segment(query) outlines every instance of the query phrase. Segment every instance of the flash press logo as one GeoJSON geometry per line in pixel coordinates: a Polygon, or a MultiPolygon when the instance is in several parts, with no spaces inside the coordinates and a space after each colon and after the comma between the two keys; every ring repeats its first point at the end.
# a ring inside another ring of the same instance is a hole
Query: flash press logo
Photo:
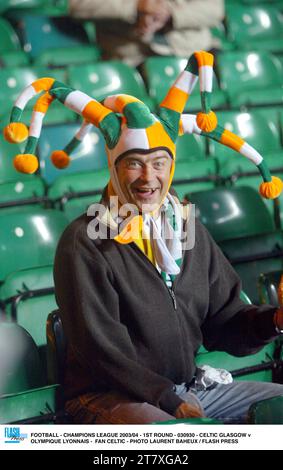
{"type": "Polygon", "coordinates": [[[4,430],[4,435],[5,441],[3,442],[11,444],[12,443],[19,443],[28,437],[27,434],[21,434],[20,429],[20,427],[5,427],[4,430]]]}

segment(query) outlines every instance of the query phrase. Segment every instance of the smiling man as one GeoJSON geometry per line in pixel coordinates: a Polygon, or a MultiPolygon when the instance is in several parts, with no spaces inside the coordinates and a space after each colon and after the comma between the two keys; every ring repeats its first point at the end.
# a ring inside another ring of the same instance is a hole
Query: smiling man
{"type": "Polygon", "coordinates": [[[51,157],[57,167],[64,168],[70,161],[68,154],[78,145],[92,125],[98,126],[105,139],[110,177],[100,203],[104,214],[84,214],[69,225],[62,236],[57,249],[54,271],[56,297],[67,341],[67,354],[64,384],[67,411],[71,414],[75,423],[118,424],[138,424],[205,416],[231,422],[246,422],[250,405],[256,401],[283,394],[283,386],[275,383],[235,382],[227,371],[213,369],[208,366],[196,367],[195,357],[202,343],[209,351],[222,350],[234,355],[245,355],[254,353],[283,332],[283,307],[247,305],[240,300],[241,282],[229,263],[200,222],[194,220],[191,207],[182,206],[171,188],[175,167],[176,141],[180,133],[196,133],[213,139],[236,150],[256,164],[264,179],[260,191],[266,197],[278,197],[282,188],[282,181],[271,176],[262,157],[242,139],[220,126],[209,104],[212,87],[212,56],[200,50],[191,56],[185,69],[176,80],[160,105],[158,115],[151,113],[147,106],[135,97],[127,95],[108,96],[102,104],[82,92],[49,78],[40,79],[23,91],[13,108],[10,123],[4,130],[9,141],[20,141],[28,132],[20,121],[22,109],[29,99],[41,90],[45,91],[36,104],[25,152],[16,156],[14,163],[17,170],[32,173],[38,166],[35,149],[44,113],[55,98],[85,117],[81,128],[63,151],[54,152],[51,157]],[[182,114],[187,100],[200,74],[203,110],[196,116],[182,114]],[[102,229],[94,237],[90,236],[89,226],[93,223],[102,229]],[[194,244],[189,227],[195,225],[194,244]],[[116,210],[111,198],[119,202],[116,210]],[[183,243],[184,234],[189,242],[183,243]]]}

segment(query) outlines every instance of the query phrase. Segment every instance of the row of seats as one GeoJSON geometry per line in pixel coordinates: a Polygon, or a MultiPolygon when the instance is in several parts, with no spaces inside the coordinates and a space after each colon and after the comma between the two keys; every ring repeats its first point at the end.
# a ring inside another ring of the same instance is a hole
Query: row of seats
{"type": "MultiPolygon", "coordinates": [[[[138,71],[118,61],[110,61],[92,62],[80,65],[71,65],[64,68],[48,68],[43,65],[12,67],[0,69],[0,101],[6,104],[1,108],[1,116],[5,114],[19,94],[26,86],[41,76],[51,76],[68,84],[73,88],[82,90],[100,101],[110,94],[125,93],[136,96],[147,104],[152,110],[156,109],[177,76],[183,69],[186,63],[185,59],[173,57],[150,57],[145,62],[143,66],[144,83],[138,71]]],[[[282,83],[283,67],[278,58],[266,52],[226,52],[218,55],[217,68],[219,79],[215,77],[212,98],[212,107],[216,109],[234,108],[238,109],[242,106],[252,107],[263,105],[282,105],[283,99],[282,83]]],[[[198,86],[196,86],[184,111],[192,111],[199,110],[201,105],[198,86]]],[[[29,109],[34,102],[30,101],[29,109]]]]}
{"type": "MultiPolygon", "coordinates": [[[[86,44],[95,43],[95,28],[93,22],[75,21],[68,17],[55,18],[48,16],[44,10],[40,14],[27,10],[10,10],[5,13],[8,20],[8,26],[0,28],[4,39],[5,51],[22,47],[31,59],[47,60],[44,56],[44,52],[54,49],[55,53],[59,43],[66,51],[73,46],[77,47],[86,44]]],[[[224,24],[212,31],[221,41],[223,50],[243,49],[254,50],[266,50],[283,54],[283,47],[280,40],[282,36],[282,3],[273,4],[249,5],[234,1],[226,3],[224,24]]],[[[78,62],[84,60],[74,56],[73,60],[78,62]]]]}

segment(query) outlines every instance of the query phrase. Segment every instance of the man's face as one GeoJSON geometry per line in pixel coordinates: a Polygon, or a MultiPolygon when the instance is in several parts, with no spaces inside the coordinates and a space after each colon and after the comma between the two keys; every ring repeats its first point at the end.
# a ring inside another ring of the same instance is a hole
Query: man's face
{"type": "Polygon", "coordinates": [[[157,150],[148,154],[132,153],[124,157],[117,165],[117,173],[121,189],[128,202],[137,206],[139,211],[149,212],[159,208],[169,188],[170,172],[172,163],[172,159],[168,153],[164,150],[157,150]]]}

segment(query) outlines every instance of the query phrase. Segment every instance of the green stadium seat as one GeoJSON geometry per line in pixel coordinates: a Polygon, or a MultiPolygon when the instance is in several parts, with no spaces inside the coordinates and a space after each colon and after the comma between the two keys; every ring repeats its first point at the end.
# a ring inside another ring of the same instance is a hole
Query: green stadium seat
{"type": "Polygon", "coordinates": [[[36,58],[34,62],[35,65],[44,65],[50,67],[64,67],[70,65],[77,65],[85,63],[92,63],[98,61],[100,58],[100,50],[98,46],[92,45],[86,45],[82,46],[78,45],[71,48],[58,47],[56,48],[48,49],[40,53],[36,58]]]}
{"type": "Polygon", "coordinates": [[[28,54],[21,50],[18,51],[13,51],[5,52],[1,53],[0,62],[0,66],[1,68],[8,67],[13,67],[28,66],[29,64],[29,59],[28,54]]]}
{"type": "Polygon", "coordinates": [[[69,72],[69,84],[74,88],[83,91],[93,97],[98,101],[102,101],[108,95],[123,93],[135,96],[141,100],[151,108],[149,109],[153,109],[153,102],[147,94],[144,84],[140,75],[137,70],[119,61],[105,61],[97,63],[77,66],[71,66],[68,68],[69,72]]]}
{"type": "Polygon", "coordinates": [[[252,405],[249,411],[249,423],[261,425],[262,424],[283,424],[283,396],[274,397],[269,399],[263,400],[252,405]]]}
{"type": "Polygon", "coordinates": [[[49,312],[57,307],[54,295],[53,265],[36,268],[26,269],[9,274],[0,288],[0,297],[5,310],[6,317],[25,328],[32,337],[38,348],[43,370],[45,377],[47,376],[46,353],[46,321],[49,312]]]}
{"type": "Polygon", "coordinates": [[[21,205],[40,204],[46,200],[45,195],[45,185],[40,177],[35,176],[29,179],[22,181],[17,181],[5,183],[0,184],[0,209],[21,205]]]}
{"type": "MultiPolygon", "coordinates": [[[[236,357],[224,352],[216,351],[208,352],[203,345],[199,350],[196,359],[197,365],[201,365],[208,364],[213,367],[220,367],[230,371],[235,380],[247,380],[266,381],[270,382],[275,381],[279,381],[279,375],[277,372],[281,366],[281,361],[278,361],[278,353],[282,348],[277,340],[265,346],[265,347],[258,352],[249,356],[236,357]]],[[[251,301],[245,291],[241,290],[241,299],[247,304],[251,304],[251,301]]]]}
{"type": "Polygon", "coordinates": [[[258,289],[258,279],[261,273],[279,270],[283,269],[283,231],[276,231],[271,233],[257,235],[246,237],[236,238],[219,242],[220,247],[242,280],[243,288],[248,295],[252,302],[258,304],[260,300],[258,289]]]}
{"type": "Polygon", "coordinates": [[[0,352],[0,396],[7,394],[16,393],[33,388],[39,387],[43,385],[43,378],[40,360],[37,348],[32,338],[26,330],[15,323],[1,321],[0,324],[0,352]]]}
{"type": "Polygon", "coordinates": [[[184,161],[197,161],[202,160],[206,158],[206,150],[205,148],[206,142],[205,138],[194,134],[185,134],[178,137],[176,144],[176,157],[177,163],[184,161]]]}
{"type": "Polygon", "coordinates": [[[30,334],[39,348],[46,344],[46,337],[45,326],[48,313],[56,307],[54,295],[53,265],[36,268],[19,270],[8,275],[0,288],[0,297],[4,303],[5,307],[5,312],[8,318],[15,321],[27,330],[30,334]]]}
{"type": "MultiPolygon", "coordinates": [[[[222,126],[235,133],[244,139],[251,145],[261,154],[265,157],[267,155],[273,155],[282,158],[283,152],[283,148],[281,144],[281,138],[279,130],[279,113],[276,114],[274,110],[265,110],[263,107],[249,112],[223,111],[217,113],[218,121],[222,126]]],[[[222,168],[225,165],[229,166],[231,160],[243,159],[239,153],[214,141],[209,138],[209,154],[219,159],[222,168]]]]}
{"type": "MultiPolygon", "coordinates": [[[[227,111],[218,113],[218,119],[222,126],[239,135],[257,150],[264,158],[272,174],[283,177],[283,149],[281,145],[281,137],[279,129],[279,111],[273,108],[257,108],[250,112],[245,112],[227,111]]],[[[225,181],[237,186],[250,186],[258,190],[260,184],[262,180],[259,172],[253,163],[236,152],[209,139],[209,153],[218,160],[220,168],[220,173],[225,181]]],[[[263,199],[273,217],[276,219],[276,223],[278,227],[280,226],[279,217],[278,210],[273,200],[263,199]]],[[[283,202],[282,197],[280,197],[280,203],[283,202]]]]}
{"type": "Polygon", "coordinates": [[[3,11],[7,10],[7,13],[19,12],[21,13],[30,12],[33,14],[39,13],[43,13],[48,16],[60,16],[68,14],[68,0],[2,0],[4,3],[2,12],[3,11]]]}
{"type": "Polygon", "coordinates": [[[238,237],[246,237],[261,234],[269,233],[275,230],[275,224],[260,196],[253,188],[245,187],[239,188],[217,188],[205,191],[195,192],[186,196],[187,199],[196,206],[196,214],[217,242],[232,239],[238,237]]]}
{"type": "Polygon", "coordinates": [[[11,25],[8,21],[1,17],[0,18],[0,54],[5,53],[9,51],[15,51],[20,50],[20,42],[18,37],[16,33],[11,25]]]}
{"type": "MultiPolygon", "coordinates": [[[[0,101],[2,104],[0,114],[5,117],[1,119],[1,127],[5,126],[9,120],[9,116],[11,109],[12,105],[24,88],[31,84],[35,80],[40,77],[39,76],[36,70],[30,67],[10,67],[12,68],[0,69],[0,81],[1,85],[0,90],[0,101]]],[[[29,108],[35,103],[35,98],[28,103],[29,108]]]]}
{"type": "MultiPolygon", "coordinates": [[[[42,130],[41,136],[38,147],[38,155],[40,158],[40,174],[48,184],[53,183],[56,179],[62,175],[62,171],[54,167],[50,160],[50,156],[53,150],[61,150],[74,137],[79,128],[81,123],[65,124],[53,126],[45,126],[42,130]]],[[[64,175],[86,171],[86,172],[107,167],[107,159],[105,151],[105,142],[99,130],[94,127],[84,139],[80,146],[72,154],[72,160],[68,168],[63,170],[64,175]]]]}
{"type": "Polygon", "coordinates": [[[57,243],[60,236],[68,222],[63,213],[52,209],[42,209],[36,206],[32,207],[24,206],[26,207],[3,209],[1,211],[0,248],[1,265],[0,263],[0,281],[4,281],[7,275],[14,271],[21,269],[32,268],[52,264],[57,243]]]}
{"type": "Polygon", "coordinates": [[[264,4],[251,6],[243,5],[233,5],[226,8],[226,15],[227,35],[230,41],[234,43],[238,49],[242,50],[246,49],[251,50],[267,51],[274,52],[283,51],[283,19],[278,9],[271,5],[264,4]]]}
{"type": "MultiPolygon", "coordinates": [[[[259,187],[262,182],[262,178],[259,172],[253,163],[252,163],[247,159],[240,156],[240,158],[226,160],[226,164],[220,165],[220,176],[226,181],[226,185],[238,187],[248,186],[258,191],[259,187]]],[[[274,220],[276,227],[279,228],[283,227],[283,195],[281,194],[277,199],[262,199],[274,220]]],[[[264,159],[272,175],[274,175],[283,179],[283,173],[282,156],[266,155],[264,159]]]]}
{"type": "Polygon", "coordinates": [[[219,71],[221,88],[227,93],[229,104],[231,108],[238,108],[245,105],[246,106],[282,104],[283,100],[283,81],[282,66],[279,60],[274,56],[266,52],[246,52],[230,51],[232,52],[219,53],[218,58],[219,71]]]}
{"type": "Polygon", "coordinates": [[[64,211],[65,216],[67,217],[69,221],[73,220],[77,217],[86,212],[88,207],[92,204],[100,201],[101,197],[102,191],[109,181],[109,170],[107,168],[95,171],[66,175],[61,176],[53,183],[48,192],[49,197],[57,207],[64,211]]]}
{"type": "Polygon", "coordinates": [[[46,0],[1,0],[0,12],[5,12],[11,10],[20,8],[21,9],[27,9],[42,8],[46,0]]]}
{"type": "Polygon", "coordinates": [[[224,352],[219,351],[207,352],[203,347],[201,352],[199,352],[196,358],[196,362],[198,366],[206,364],[210,365],[212,367],[218,367],[223,368],[231,372],[232,375],[235,380],[250,380],[272,382],[273,377],[274,355],[276,344],[277,343],[273,342],[264,347],[262,350],[254,354],[240,357],[236,357],[224,352]]]}
{"type": "Polygon", "coordinates": [[[214,188],[218,183],[219,179],[218,172],[218,167],[216,159],[211,158],[211,159],[191,162],[184,161],[178,162],[177,160],[172,186],[176,191],[180,200],[183,200],[185,196],[188,192],[200,191],[214,188]]]}
{"type": "Polygon", "coordinates": [[[57,409],[61,407],[59,404],[61,401],[59,386],[56,384],[24,391],[16,394],[7,394],[0,398],[0,424],[7,424],[56,424],[67,422],[62,419],[58,420],[58,416],[57,409]]]}
{"type": "Polygon", "coordinates": [[[53,18],[49,17],[42,12],[43,14],[28,13],[27,11],[19,11],[17,15],[15,11],[10,15],[11,21],[20,38],[24,50],[29,53],[30,57],[34,59],[45,50],[49,50],[53,48],[62,47],[71,48],[84,45],[89,45],[89,40],[88,35],[84,28],[83,24],[74,20],[69,17],[53,18]]]}
{"type": "Polygon", "coordinates": [[[280,279],[283,273],[281,269],[278,271],[273,271],[265,273],[261,273],[261,274],[258,280],[260,302],[264,304],[269,304],[279,306],[278,300],[277,291],[279,285],[280,279]]]}
{"type": "MultiPolygon", "coordinates": [[[[149,57],[144,64],[144,74],[146,79],[149,95],[154,102],[155,106],[159,105],[165,97],[169,88],[177,77],[184,69],[188,59],[175,57],[149,57]]],[[[213,92],[211,100],[213,109],[226,108],[226,96],[223,90],[220,90],[216,77],[214,77],[213,92]]],[[[195,88],[186,105],[185,110],[187,112],[195,111],[201,109],[201,102],[200,98],[199,85],[196,84],[195,88]]]]}
{"type": "MultiPolygon", "coordinates": [[[[29,181],[35,177],[30,175],[25,174],[21,174],[16,171],[13,165],[13,159],[18,153],[22,153],[24,148],[24,144],[19,145],[17,144],[11,144],[4,140],[2,132],[1,131],[0,138],[0,184],[7,182],[29,181]]],[[[9,121],[5,115],[5,124],[3,121],[3,125],[7,124],[9,121]]]]}

